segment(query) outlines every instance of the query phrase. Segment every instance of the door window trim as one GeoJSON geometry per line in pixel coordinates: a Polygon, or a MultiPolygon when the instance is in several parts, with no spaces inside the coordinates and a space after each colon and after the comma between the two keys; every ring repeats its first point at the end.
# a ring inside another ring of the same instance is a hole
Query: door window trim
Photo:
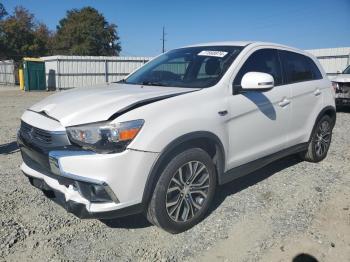
{"type": "Polygon", "coordinates": [[[285,85],[289,85],[298,83],[302,83],[306,82],[323,80],[324,78],[323,74],[322,73],[317,65],[313,60],[312,58],[306,55],[296,52],[288,50],[285,50],[277,49],[277,51],[279,54],[280,59],[280,63],[282,67],[283,79],[284,79],[283,84],[285,85]],[[282,57],[281,53],[283,52],[287,52],[295,54],[300,55],[310,60],[316,67],[320,74],[321,78],[317,79],[312,79],[296,81],[287,83],[287,74],[283,65],[282,58],[280,57],[282,57]]]}

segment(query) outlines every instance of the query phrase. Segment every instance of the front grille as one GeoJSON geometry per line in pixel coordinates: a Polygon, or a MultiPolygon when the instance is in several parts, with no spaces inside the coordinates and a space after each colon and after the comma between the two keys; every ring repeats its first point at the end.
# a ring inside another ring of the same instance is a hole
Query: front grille
{"type": "Polygon", "coordinates": [[[34,127],[22,121],[21,123],[20,130],[21,135],[27,139],[39,142],[40,143],[47,144],[51,144],[52,142],[52,134],[48,131],[43,130],[36,127],[34,127]]]}
{"type": "Polygon", "coordinates": [[[27,166],[41,173],[42,173],[46,174],[50,172],[50,168],[47,156],[44,155],[37,152],[29,151],[22,148],[21,153],[23,161],[27,166]]]}

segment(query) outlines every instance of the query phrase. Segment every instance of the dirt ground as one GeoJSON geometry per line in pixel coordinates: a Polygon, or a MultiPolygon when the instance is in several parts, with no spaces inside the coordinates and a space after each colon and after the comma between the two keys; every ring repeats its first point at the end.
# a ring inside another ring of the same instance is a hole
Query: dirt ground
{"type": "Polygon", "coordinates": [[[312,256],[318,261],[350,262],[350,110],[344,110],[337,113],[337,123],[333,133],[333,140],[328,157],[320,163],[314,164],[303,162],[292,156],[278,161],[241,179],[232,182],[218,189],[211,212],[203,222],[186,232],[176,235],[171,235],[151,225],[140,215],[106,221],[92,220],[81,220],[69,214],[59,206],[44,197],[40,191],[32,187],[20,171],[21,158],[16,143],[16,132],[20,123],[20,117],[24,110],[34,103],[50,94],[46,92],[25,93],[13,88],[0,87],[0,261],[190,261],[309,261],[312,256]]]}

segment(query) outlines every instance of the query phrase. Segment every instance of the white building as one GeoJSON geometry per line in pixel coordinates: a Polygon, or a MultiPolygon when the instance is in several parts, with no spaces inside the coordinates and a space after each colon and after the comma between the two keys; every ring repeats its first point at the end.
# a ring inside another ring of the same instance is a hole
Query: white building
{"type": "Polygon", "coordinates": [[[342,72],[350,63],[350,47],[340,47],[338,48],[332,48],[320,49],[306,50],[306,51],[311,53],[318,58],[318,59],[326,72],[329,76],[333,76],[340,72],[342,72]]]}

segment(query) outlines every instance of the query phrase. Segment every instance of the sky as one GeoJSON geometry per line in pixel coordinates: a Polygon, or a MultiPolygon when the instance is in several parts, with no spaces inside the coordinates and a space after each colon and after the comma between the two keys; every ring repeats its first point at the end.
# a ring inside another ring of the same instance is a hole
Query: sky
{"type": "Polygon", "coordinates": [[[35,15],[37,20],[46,23],[51,30],[55,30],[58,23],[65,15],[67,10],[91,5],[105,16],[108,22],[117,24],[122,48],[121,55],[130,56],[153,56],[159,54],[162,49],[162,27],[165,26],[166,36],[165,46],[167,50],[191,44],[216,41],[251,40],[274,42],[296,47],[302,49],[308,49],[350,46],[350,0],[212,0],[208,1],[184,0],[101,0],[97,1],[69,0],[46,1],[42,0],[0,0],[10,14],[15,6],[22,5],[35,15]]]}

